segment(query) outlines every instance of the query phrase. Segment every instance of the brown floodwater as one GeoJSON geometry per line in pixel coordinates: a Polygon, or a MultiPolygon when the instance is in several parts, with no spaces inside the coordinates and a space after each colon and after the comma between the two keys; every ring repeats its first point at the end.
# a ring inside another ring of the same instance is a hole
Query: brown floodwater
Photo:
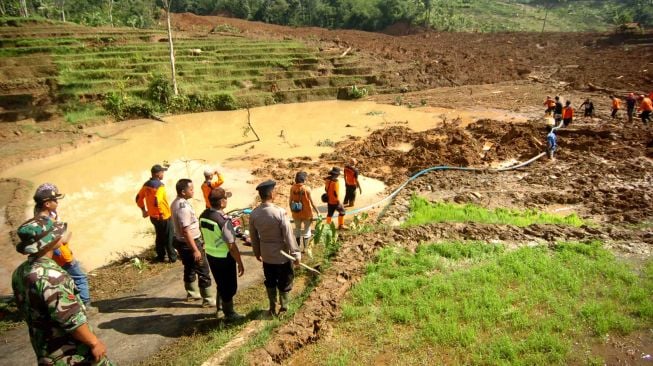
{"type": "MultiPolygon", "coordinates": [[[[466,123],[482,118],[504,119],[516,122],[526,121],[527,117],[494,110],[457,111],[439,108],[409,108],[366,102],[325,101],[297,104],[284,104],[251,109],[251,120],[262,141],[242,144],[255,138],[251,132],[244,136],[247,119],[247,111],[211,112],[166,117],[167,123],[153,121],[138,125],[114,136],[46,158],[24,163],[2,172],[0,176],[27,179],[36,185],[46,182],[55,183],[66,196],[60,203],[59,214],[73,233],[71,244],[75,256],[89,271],[124,255],[132,255],[153,243],[153,231],[149,220],[142,218],[134,200],[136,193],[149,176],[149,168],[154,164],[166,161],[171,165],[164,178],[170,202],[175,198],[174,183],[181,178],[192,178],[197,188],[203,180],[203,171],[207,166],[219,169],[225,177],[224,187],[234,193],[228,208],[249,207],[254,201],[256,184],[267,177],[253,177],[250,172],[261,165],[265,158],[288,158],[306,156],[317,159],[320,154],[331,151],[331,147],[317,145],[325,140],[340,141],[349,136],[366,136],[372,131],[399,121],[413,130],[420,131],[435,127],[445,118],[451,120],[460,117],[466,123]]],[[[24,258],[11,249],[7,233],[9,229],[0,217],[0,248],[7,248],[0,260],[0,294],[10,293],[10,273],[24,258]]],[[[385,185],[381,182],[364,176],[364,193],[356,202],[361,206],[373,203],[383,197],[385,185]]],[[[201,191],[197,189],[194,204],[197,214],[203,207],[201,191]]],[[[26,202],[25,218],[30,217],[32,202],[26,202]]],[[[320,189],[314,189],[314,202],[319,202],[320,189]]]]}

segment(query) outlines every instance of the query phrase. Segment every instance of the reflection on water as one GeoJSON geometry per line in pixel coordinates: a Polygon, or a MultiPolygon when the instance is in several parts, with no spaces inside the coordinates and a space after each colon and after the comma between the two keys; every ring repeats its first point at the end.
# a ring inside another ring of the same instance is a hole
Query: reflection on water
{"type": "MultiPolygon", "coordinates": [[[[175,197],[174,183],[181,178],[191,178],[196,186],[196,198],[192,202],[198,215],[204,207],[199,186],[202,182],[204,168],[208,166],[220,169],[225,178],[224,188],[233,192],[228,208],[249,207],[256,197],[255,184],[268,177],[254,178],[249,172],[263,164],[266,157],[285,158],[304,156],[315,158],[333,148],[317,144],[323,140],[340,141],[350,136],[365,136],[375,129],[391,125],[396,121],[416,131],[432,128],[441,122],[444,109],[429,108],[409,109],[402,107],[363,102],[325,101],[311,103],[278,105],[251,109],[251,121],[262,141],[242,144],[253,139],[253,135],[244,136],[243,131],[247,121],[247,111],[214,112],[166,117],[167,123],[155,122],[145,123],[106,139],[47,158],[25,163],[1,173],[1,177],[17,177],[32,181],[36,185],[45,182],[55,183],[66,196],[60,203],[60,215],[74,234],[71,244],[74,254],[88,270],[101,266],[123,253],[134,253],[152,244],[153,240],[150,221],[142,218],[134,200],[136,193],[149,177],[152,164],[168,161],[171,165],[164,178],[169,200],[175,197]],[[383,113],[368,113],[376,110],[383,113]]],[[[357,206],[373,202],[384,189],[383,183],[366,179],[357,206]]],[[[4,280],[23,257],[11,254],[0,261],[0,274],[4,280]]],[[[321,187],[314,187],[315,202],[320,203],[321,187]]],[[[0,247],[8,247],[7,235],[2,235],[0,247]]],[[[0,286],[0,293],[7,293],[6,280],[0,286]]],[[[0,221],[0,234],[9,230],[0,221]]],[[[26,219],[31,209],[32,202],[27,202],[26,219]]],[[[475,116],[483,113],[475,110],[475,116]]],[[[458,112],[449,110],[449,114],[458,112]]]]}

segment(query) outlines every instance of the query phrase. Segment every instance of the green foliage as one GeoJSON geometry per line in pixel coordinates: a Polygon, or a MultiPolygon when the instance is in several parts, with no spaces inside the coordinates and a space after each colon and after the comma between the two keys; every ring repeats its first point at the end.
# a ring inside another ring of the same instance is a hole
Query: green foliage
{"type": "Polygon", "coordinates": [[[167,109],[174,96],[174,91],[173,86],[169,79],[162,75],[158,74],[154,75],[148,86],[146,94],[147,98],[153,103],[160,106],[163,110],[167,109]]]}
{"type": "Polygon", "coordinates": [[[355,215],[352,221],[348,226],[351,231],[357,233],[364,233],[373,231],[376,228],[370,223],[366,221],[369,219],[369,215],[367,212],[363,212],[355,215]]]}
{"type": "Polygon", "coordinates": [[[585,224],[575,213],[563,217],[540,212],[533,210],[518,211],[502,208],[498,208],[494,210],[490,210],[470,204],[461,205],[441,202],[432,203],[421,197],[413,196],[411,199],[411,215],[404,225],[411,226],[437,222],[473,222],[493,224],[505,224],[523,227],[535,224],[553,224],[574,226],[579,227],[585,224]]]}
{"type": "Polygon", "coordinates": [[[348,93],[349,99],[359,99],[368,95],[368,92],[366,88],[358,88],[356,85],[352,85],[352,86],[348,93]]]}
{"type": "MultiPolygon", "coordinates": [[[[414,253],[395,247],[384,248],[373,263],[368,266],[364,279],[352,289],[350,298],[343,306],[344,322],[336,327],[333,338],[342,340],[346,346],[350,337],[355,337],[358,354],[357,363],[366,364],[382,354],[394,354],[393,364],[425,364],[429,360],[445,358],[455,364],[481,364],[488,365],[579,364],[585,361],[584,356],[572,351],[601,341],[606,334],[625,335],[637,330],[650,328],[653,324],[652,304],[650,294],[653,287],[653,261],[648,261],[642,274],[617,259],[599,243],[559,243],[551,250],[544,247],[528,247],[507,251],[504,247],[476,242],[421,244],[414,253]]],[[[325,348],[326,353],[335,351],[325,348]]]]}
{"type": "Polygon", "coordinates": [[[133,99],[121,90],[116,92],[110,92],[105,95],[103,106],[105,110],[117,120],[120,121],[133,118],[148,118],[153,115],[154,109],[151,104],[143,101],[133,99]]]}
{"type": "Polygon", "coordinates": [[[338,239],[336,225],[332,222],[328,224],[322,220],[318,220],[315,226],[313,240],[315,244],[323,244],[325,248],[325,252],[324,256],[328,259],[334,256],[337,252],[341,244],[338,239]]]}

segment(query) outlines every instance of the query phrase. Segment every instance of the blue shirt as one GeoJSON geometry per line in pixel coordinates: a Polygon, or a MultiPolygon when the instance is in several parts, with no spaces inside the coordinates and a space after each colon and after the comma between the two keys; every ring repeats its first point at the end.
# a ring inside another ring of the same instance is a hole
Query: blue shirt
{"type": "Polygon", "coordinates": [[[547,134],[547,138],[548,148],[551,149],[555,149],[557,146],[557,139],[555,133],[552,131],[547,134]]]}

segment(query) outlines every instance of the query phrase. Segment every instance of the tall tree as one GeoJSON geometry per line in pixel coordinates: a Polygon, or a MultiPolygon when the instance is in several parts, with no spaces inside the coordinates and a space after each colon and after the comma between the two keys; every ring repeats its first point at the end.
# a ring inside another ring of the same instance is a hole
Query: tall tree
{"type": "Polygon", "coordinates": [[[167,28],[168,32],[169,48],[170,54],[171,72],[174,95],[178,97],[178,87],[176,79],[175,61],[173,41],[172,34],[171,24],[170,7],[173,0],[162,0],[163,5],[166,12],[167,28]]]}

